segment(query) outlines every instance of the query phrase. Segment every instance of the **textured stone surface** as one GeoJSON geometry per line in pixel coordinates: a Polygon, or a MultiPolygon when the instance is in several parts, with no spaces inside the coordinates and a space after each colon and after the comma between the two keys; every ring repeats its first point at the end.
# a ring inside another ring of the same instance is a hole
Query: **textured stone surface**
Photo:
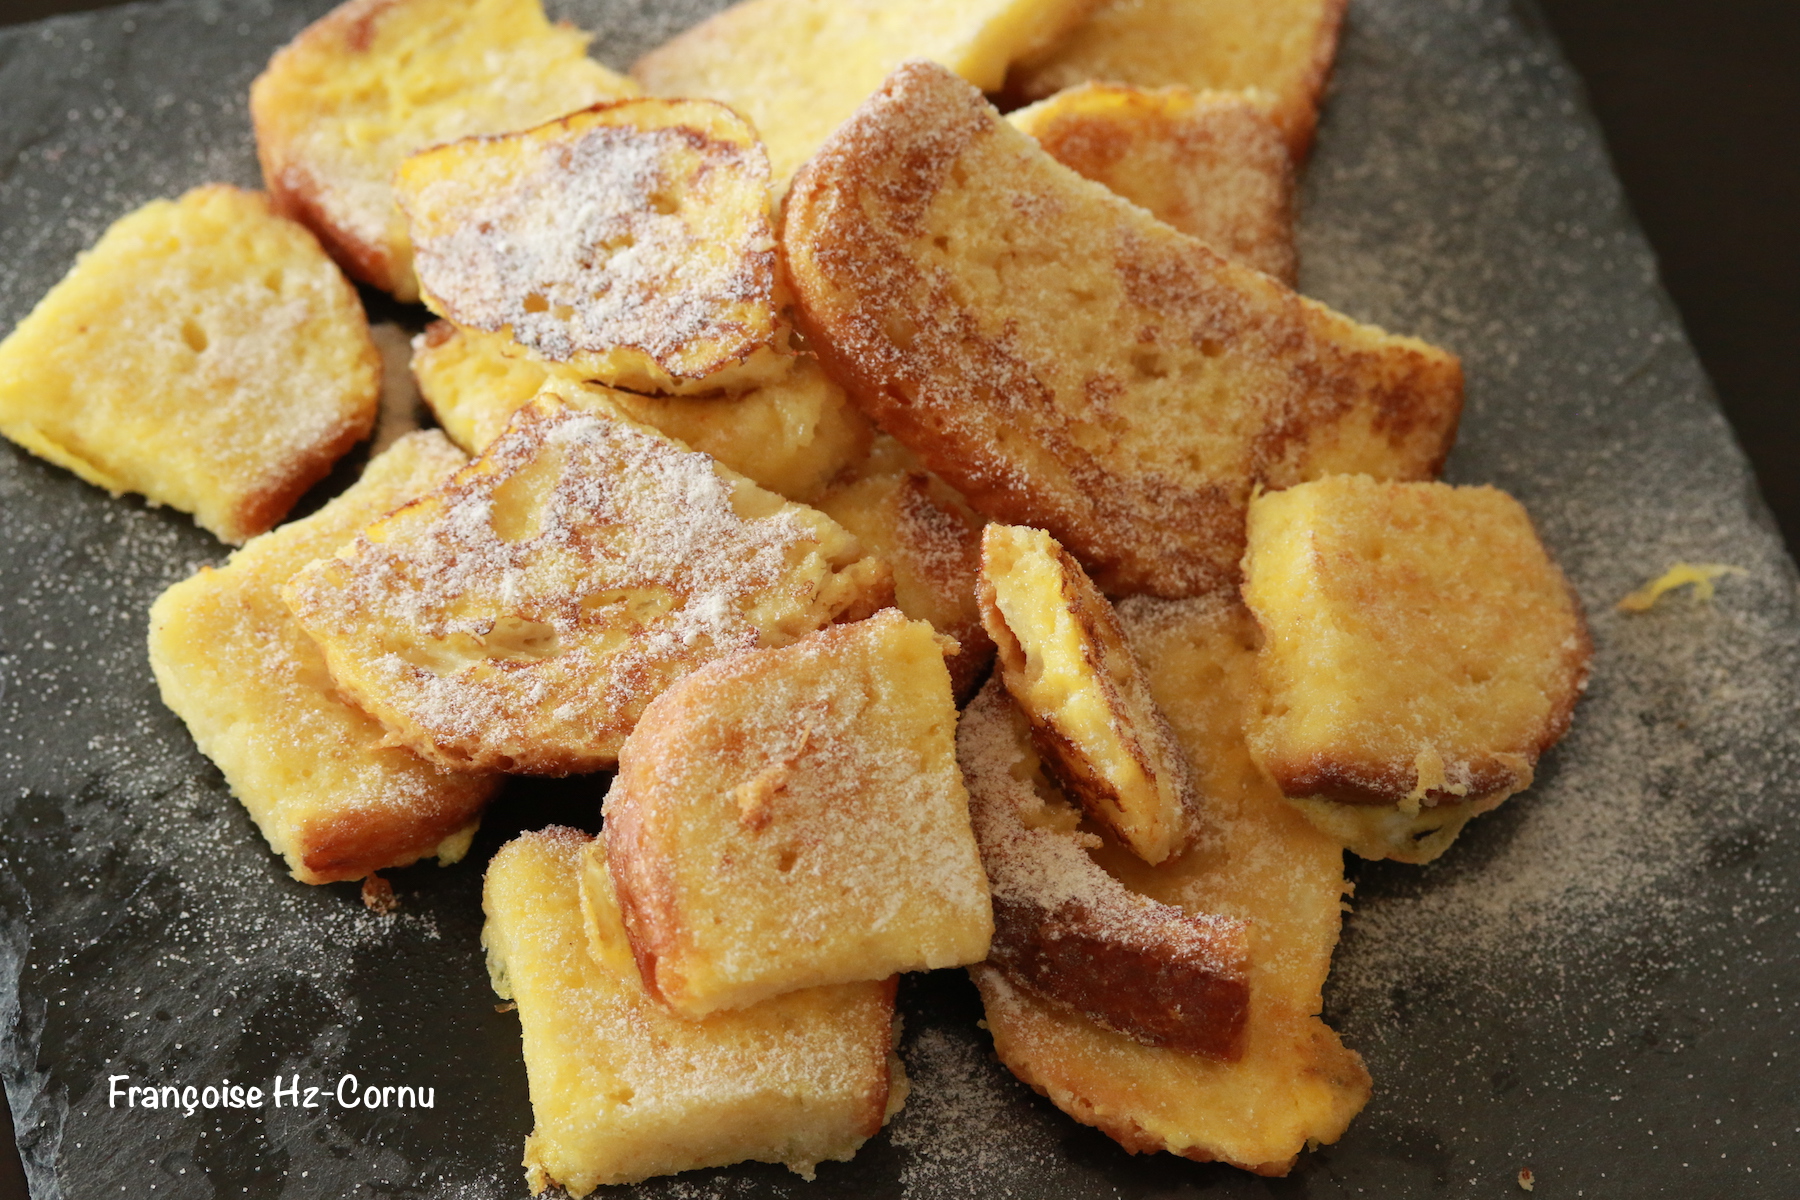
{"type": "MultiPolygon", "coordinates": [[[[1796,933],[1796,679],[1800,674],[1795,580],[1623,203],[1577,86],[1531,12],[1500,0],[1354,0],[1334,94],[1306,185],[1303,288],[1356,316],[1442,341],[1466,356],[1470,402],[1452,478],[1496,483],[1522,498],[1588,604],[1599,655],[1592,690],[1535,790],[1480,821],[1433,867],[1357,866],[1358,895],[1328,994],[1328,1015],[1376,1076],[1376,1097],[1339,1145],[1306,1157],[1285,1183],[1168,1158],[1131,1158],[1034,1097],[991,1061],[971,990],[954,974],[915,981],[903,992],[914,1093],[906,1112],[852,1164],[827,1164],[814,1186],[768,1166],[700,1173],[642,1187],[649,1196],[1381,1196],[1510,1194],[1521,1166],[1557,1195],[1720,1195],[1795,1187],[1796,933]],[[1675,596],[1646,616],[1622,617],[1611,603],[1676,559],[1744,566],[1708,608],[1675,596]]],[[[292,884],[154,690],[142,648],[146,607],[160,589],[223,550],[180,515],[109,497],[8,446],[0,446],[0,1061],[38,1200],[59,1196],[518,1197],[528,1112],[514,1016],[495,1013],[478,946],[480,867],[511,831],[554,821],[594,826],[601,781],[520,786],[504,797],[464,865],[397,872],[398,915],[370,915],[350,888],[292,884]],[[434,1109],[404,1113],[338,1109],[180,1113],[108,1110],[107,1075],[201,1087],[224,1078],[266,1086],[277,1072],[329,1087],[341,1077],[436,1088],[434,1109]]],[[[172,0],[0,32],[0,329],[8,329],[108,222],[143,201],[210,180],[255,183],[244,91],[265,57],[326,4],[172,0]]],[[[713,5],[619,0],[551,6],[599,34],[597,54],[617,66],[713,5]]]]}

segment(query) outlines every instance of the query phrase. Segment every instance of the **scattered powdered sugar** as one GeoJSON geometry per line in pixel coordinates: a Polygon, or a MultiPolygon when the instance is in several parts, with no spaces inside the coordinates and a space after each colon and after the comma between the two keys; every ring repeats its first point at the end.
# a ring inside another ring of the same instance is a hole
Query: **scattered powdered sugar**
{"type": "Polygon", "coordinates": [[[542,131],[456,151],[474,168],[418,185],[401,200],[413,217],[416,269],[425,290],[457,323],[490,331],[509,329],[516,340],[552,361],[621,348],[642,350],[670,370],[711,342],[729,341],[747,353],[757,340],[744,321],[761,315],[765,342],[773,309],[773,236],[766,213],[767,162],[757,146],[730,143],[697,126],[646,128],[611,123],[635,108],[629,104],[603,114],[571,116],[553,141],[542,131]]]}
{"type": "Polygon", "coordinates": [[[744,515],[763,493],[719,474],[712,460],[638,427],[549,401],[523,411],[479,463],[387,523],[379,540],[359,539],[351,558],[326,561],[297,577],[291,596],[304,625],[325,639],[335,678],[444,749],[492,764],[554,770],[605,765],[652,695],[700,662],[824,624],[850,599],[836,588],[824,528],[792,504],[770,504],[762,515],[744,515]]]}

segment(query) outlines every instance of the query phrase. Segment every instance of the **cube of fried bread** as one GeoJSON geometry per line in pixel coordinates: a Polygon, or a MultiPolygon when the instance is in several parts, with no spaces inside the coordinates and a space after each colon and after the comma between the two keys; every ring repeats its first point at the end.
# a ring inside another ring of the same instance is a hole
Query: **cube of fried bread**
{"type": "Polygon", "coordinates": [[[1028,990],[1101,1026],[1143,1043],[1227,1061],[1240,1057],[1248,1009],[1247,934],[1244,922],[1208,913],[1190,913],[1128,891],[1088,854],[1101,840],[1080,827],[1081,809],[1051,782],[1031,746],[1031,729],[998,678],[993,678],[966,711],[958,732],[958,757],[971,793],[971,817],[994,896],[995,931],[988,963],[1028,990]]]}
{"type": "Polygon", "coordinates": [[[1371,1081],[1361,1062],[1320,1019],[1321,991],[1338,935],[1345,892],[1341,848],[1302,819],[1255,768],[1244,741],[1245,697],[1253,676],[1255,625],[1237,602],[1223,596],[1172,602],[1137,596],[1120,603],[1119,613],[1152,689],[1200,775],[1205,831],[1186,855],[1152,867],[1109,840],[1092,853],[1106,869],[1134,892],[1186,910],[1243,920],[1248,930],[1250,998],[1240,1057],[1225,1062],[1148,1045],[1107,1029],[1014,983],[991,965],[974,969],[997,1051],[1010,1069],[1076,1119],[1095,1126],[1133,1152],[1167,1151],[1203,1161],[1215,1159],[1267,1175],[1285,1174],[1304,1147],[1336,1141],[1368,1099],[1371,1081]]]}
{"type": "Polygon", "coordinates": [[[539,0],[350,0],[315,22],[275,55],[251,88],[250,105],[263,176],[279,210],[309,226],[350,274],[409,302],[419,297],[405,221],[392,200],[391,183],[395,168],[412,153],[463,137],[522,129],[596,102],[635,95],[638,86],[586,57],[589,34],[546,20],[539,0]]]}
{"type": "Polygon", "coordinates": [[[1294,236],[1295,172],[1281,131],[1271,114],[1267,95],[1259,92],[1196,92],[1177,87],[1149,90],[1109,84],[1083,84],[1011,113],[1007,119],[1041,145],[1057,161],[1145,209],[1173,227],[1204,242],[1229,259],[1260,270],[1292,287],[1298,270],[1294,236]]]}
{"type": "Polygon", "coordinates": [[[629,956],[595,954],[583,923],[595,925],[617,945],[624,941],[617,910],[583,883],[583,853],[601,846],[576,830],[553,827],[519,836],[494,855],[486,874],[484,943],[496,992],[517,1004],[535,1126],[525,1145],[524,1165],[534,1195],[559,1185],[576,1198],[604,1185],[747,1160],[780,1162],[810,1180],[817,1162],[849,1159],[903,1103],[907,1081],[892,1048],[895,980],[850,984],[794,992],[750,1008],[695,1022],[672,1013],[645,993],[629,956]]]}
{"type": "Polygon", "coordinates": [[[648,396],[583,382],[570,368],[530,357],[504,335],[464,329],[440,320],[415,339],[413,370],[426,402],[452,439],[471,453],[478,453],[500,434],[515,411],[529,402],[552,376],[568,400],[579,407],[586,396],[602,396],[607,406],[702,451],[765,488],[807,504],[820,498],[838,476],[867,455],[873,438],[873,427],[810,355],[790,358],[782,376],[749,390],[714,396],[648,396]]]}
{"type": "Polygon", "coordinates": [[[860,540],[870,554],[885,560],[894,574],[895,603],[908,617],[929,622],[938,632],[955,640],[959,650],[945,661],[959,703],[971,697],[993,662],[994,646],[981,621],[974,594],[979,568],[982,521],[951,487],[913,462],[901,462],[887,451],[904,449],[883,435],[884,445],[817,502],[817,506],[860,540]]]}
{"type": "Polygon", "coordinates": [[[1152,696],[1113,610],[1078,565],[1047,533],[1025,527],[989,524],[984,531],[976,593],[984,625],[997,646],[1000,679],[1029,722],[1035,744],[1054,777],[1088,814],[1146,862],[1159,863],[1184,849],[1191,835],[1197,799],[1187,759],[1152,696]]]}
{"type": "Polygon", "coordinates": [[[198,524],[232,545],[270,529],[374,424],[380,388],[380,360],[356,293],[305,229],[274,214],[262,194],[214,184],[194,189],[175,201],[156,200],[117,221],[0,345],[0,434],[116,495],[130,491],[194,515],[198,524]]]}
{"type": "Polygon", "coordinates": [[[711,101],[640,98],[598,105],[520,133],[462,140],[414,155],[395,174],[395,197],[408,219],[422,296],[432,310],[462,326],[506,334],[536,356],[572,368],[585,379],[647,392],[741,387],[778,378],[790,357],[778,348],[768,161],[753,129],[728,107],[711,101]]]}
{"type": "Polygon", "coordinates": [[[637,60],[630,72],[650,93],[665,96],[703,96],[728,103],[752,122],[767,143],[776,181],[785,181],[856,108],[898,63],[914,56],[938,61],[986,91],[1000,88],[1010,63],[1048,48],[1092,10],[1095,0],[746,0],[727,9],[637,60]]]}
{"type": "Polygon", "coordinates": [[[1578,601],[1516,500],[1491,487],[1383,483],[1362,476],[1338,476],[1259,497],[1251,506],[1244,595],[1266,638],[1256,670],[1261,708],[1252,725],[1249,743],[1260,764],[1313,821],[1363,857],[1425,862],[1440,855],[1470,819],[1530,785],[1539,756],[1563,736],[1586,680],[1591,648],[1578,601]]]}
{"type": "Polygon", "coordinates": [[[479,458],[435,490],[372,525],[355,541],[296,575],[283,597],[323,650],[336,686],[422,755],[449,768],[557,775],[608,768],[645,705],[671,682],[704,663],[741,649],[785,645],[836,619],[857,619],[889,602],[891,587],[885,565],[862,558],[857,541],[820,513],[788,502],[647,427],[573,407],[549,391],[525,408],[479,458]]]}
{"type": "Polygon", "coordinates": [[[332,685],[323,656],[280,600],[280,588],[303,566],[333,552],[376,518],[430,490],[467,460],[436,431],[405,436],[370,463],[356,484],[312,515],[254,539],[219,569],[206,568],[165,591],[150,609],[149,655],[164,701],[183,721],[298,881],[315,884],[357,879],[434,855],[445,865],[463,857],[485,804],[501,784],[495,775],[449,771],[391,743],[381,723],[342,699],[332,685]]]}
{"type": "Polygon", "coordinates": [[[956,712],[939,639],[930,626],[889,609],[867,620],[825,629],[784,648],[742,652],[694,672],[653,701],[620,753],[619,772],[606,801],[604,836],[621,910],[646,988],[684,1015],[699,1017],[803,988],[976,962],[986,956],[993,927],[988,888],[970,826],[968,799],[954,757],[956,712]]]}
{"type": "Polygon", "coordinates": [[[1185,596],[1236,583],[1250,492],[1342,471],[1412,479],[1436,474],[1451,442],[1460,408],[1462,371],[1455,357],[1423,342],[1360,325],[1217,253],[1063,166],[999,116],[974,89],[939,66],[913,61],[898,70],[799,174],[786,202],[782,246],[801,331],[853,401],[991,519],[1046,529],[1074,554],[1106,592],[1185,596]]]}
{"type": "Polygon", "coordinates": [[[1316,127],[1318,110],[1331,70],[1347,0],[1105,0],[1086,21],[1044,55],[1018,65],[1008,78],[1008,94],[1032,102],[1092,80],[1155,88],[1176,85],[1199,90],[1258,88],[1274,97],[1273,115],[1283,130],[1295,162],[1304,162],[1316,127]]]}

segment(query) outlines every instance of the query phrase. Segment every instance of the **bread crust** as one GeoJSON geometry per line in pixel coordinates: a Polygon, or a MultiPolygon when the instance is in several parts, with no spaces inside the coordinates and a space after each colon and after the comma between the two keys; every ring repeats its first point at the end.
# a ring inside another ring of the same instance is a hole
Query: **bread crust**
{"type": "Polygon", "coordinates": [[[1186,596],[1237,584],[1249,495],[1333,471],[1356,470],[1397,478],[1428,478],[1442,468],[1461,408],[1461,370],[1456,358],[1429,345],[1356,324],[1219,255],[1061,166],[997,116],[975,90],[933,64],[913,62],[900,68],[796,177],[783,220],[783,260],[802,333],[857,404],[990,518],[1047,529],[1079,559],[1106,592],[1186,596]]]}
{"type": "Polygon", "coordinates": [[[1250,1001],[1245,926],[1229,918],[1194,914],[1132,894],[1087,855],[1088,846],[1099,841],[1075,827],[1074,813],[1018,779],[1017,766],[1031,757],[1019,742],[1024,723],[998,679],[993,679],[966,711],[959,734],[959,756],[970,791],[972,817],[994,894],[995,932],[988,963],[1041,997],[1140,1043],[1226,1061],[1238,1059],[1250,1001]]]}
{"type": "Polygon", "coordinates": [[[1193,833],[1197,800],[1189,764],[1149,690],[1115,612],[1071,556],[1041,531],[989,524],[982,541],[982,568],[975,587],[983,621],[998,649],[999,676],[1030,725],[1032,739],[1047,768],[1090,817],[1149,863],[1159,863],[1184,849],[1193,833]]]}

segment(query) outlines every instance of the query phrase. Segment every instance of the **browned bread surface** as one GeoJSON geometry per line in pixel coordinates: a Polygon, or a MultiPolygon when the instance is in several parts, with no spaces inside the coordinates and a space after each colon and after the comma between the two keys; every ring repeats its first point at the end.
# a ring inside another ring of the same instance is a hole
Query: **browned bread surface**
{"type": "Polygon", "coordinates": [[[988,517],[1051,531],[1107,591],[1191,595],[1236,582],[1251,492],[1347,469],[1398,478],[1427,478],[1439,469],[1453,436],[1462,395],[1457,359],[1423,342],[1357,324],[1218,254],[1062,166],[997,115],[974,89],[938,66],[907,63],[835,135],[797,178],[784,211],[783,248],[801,330],[852,399],[988,517]]]}
{"type": "Polygon", "coordinates": [[[264,179],[280,211],[309,226],[350,274],[409,301],[419,298],[405,222],[393,203],[390,184],[395,167],[411,153],[462,137],[524,128],[600,100],[632,95],[637,85],[586,57],[587,34],[546,21],[539,0],[349,0],[315,22],[275,55],[251,88],[250,107],[264,179]]]}
{"type": "Polygon", "coordinates": [[[266,196],[221,184],[192,189],[177,200],[155,200],[118,220],[0,344],[0,434],[112,493],[133,492],[194,515],[197,524],[235,545],[274,526],[335,461],[366,435],[375,421],[381,365],[357,294],[304,228],[272,212],[266,196]]]}
{"type": "Polygon", "coordinates": [[[839,476],[869,453],[873,427],[810,355],[788,358],[782,375],[747,390],[706,396],[650,396],[585,382],[570,367],[533,358],[504,335],[464,329],[439,320],[416,340],[412,365],[424,399],[452,439],[472,453],[478,453],[502,432],[514,412],[530,401],[550,378],[557,378],[567,400],[579,406],[589,397],[603,398],[605,405],[711,456],[770,490],[806,504],[819,500],[839,476]]]}
{"type": "Polygon", "coordinates": [[[1288,797],[1331,805],[1397,808],[1400,826],[1444,808],[1460,817],[1451,825],[1428,819],[1414,837],[1387,844],[1376,831],[1350,845],[1360,853],[1425,861],[1443,851],[1469,817],[1530,785],[1539,755],[1563,736],[1586,679],[1591,648],[1577,599],[1542,545],[1522,505],[1497,489],[1337,476],[1259,497],[1251,509],[1244,595],[1267,640],[1258,658],[1259,713],[1251,727],[1250,748],[1288,797]]]}
{"type": "Polygon", "coordinates": [[[1189,763],[1155,702],[1113,610],[1078,565],[1048,534],[1028,528],[991,524],[984,530],[981,571],[976,590],[984,623],[998,648],[999,677],[1031,727],[1032,739],[1050,772],[1087,813],[1145,861],[1157,864],[1184,849],[1193,831],[1194,790],[1189,763]]]}
{"type": "Polygon", "coordinates": [[[617,894],[646,988],[692,1017],[753,1003],[791,990],[974,962],[986,955],[992,926],[988,887],[969,822],[968,797],[954,759],[956,713],[939,639],[929,626],[889,609],[867,620],[833,626],[784,648],[738,653],[692,673],[653,701],[620,752],[620,769],[605,806],[605,835],[617,894]]]}
{"type": "Polygon", "coordinates": [[[442,863],[460,859],[485,803],[500,785],[496,776],[447,771],[390,742],[383,726],[336,694],[321,653],[280,600],[280,588],[307,563],[330,554],[375,519],[435,486],[467,460],[440,433],[407,435],[368,465],[359,481],[316,513],[252,540],[218,570],[208,568],[163,592],[150,611],[149,653],[164,701],[185,721],[202,751],[213,761],[296,879],[315,884],[354,879],[436,855],[442,863]]]}
{"type": "Polygon", "coordinates": [[[1172,602],[1137,596],[1119,605],[1120,617],[1160,704],[1201,777],[1203,834],[1185,855],[1159,866],[1148,865],[1109,840],[1092,851],[1096,860],[1131,892],[1188,911],[1243,921],[1248,939],[1249,1006],[1239,1059],[1227,1062],[1142,1044],[1016,986],[990,965],[974,970],[998,1053],[1009,1068],[1075,1118],[1101,1129],[1133,1152],[1167,1151],[1200,1160],[1216,1159],[1268,1175],[1286,1174],[1303,1148],[1336,1140],[1368,1099],[1371,1081],[1361,1062],[1319,1018],[1321,991],[1338,934],[1345,884],[1339,845],[1310,826],[1255,768],[1243,739],[1256,633],[1249,615],[1228,596],[1172,602]]]}
{"type": "Polygon", "coordinates": [[[434,491],[381,520],[340,551],[299,573],[283,593],[304,628],[321,644],[336,685],[419,753],[452,768],[563,775],[609,767],[639,714],[656,694],[695,667],[740,649],[787,644],[836,619],[865,616],[892,596],[886,568],[862,558],[857,542],[824,515],[782,499],[643,425],[575,408],[548,391],[523,410],[483,455],[434,491]]]}
{"type": "Polygon", "coordinates": [[[1304,160],[1310,147],[1324,90],[1331,73],[1346,0],[1106,0],[1084,23],[1045,54],[1018,65],[1009,76],[1007,92],[1020,99],[1032,102],[1091,80],[1155,88],[1179,84],[1197,90],[1258,88],[1274,98],[1273,114],[1286,137],[1296,163],[1304,160]]]}
{"type": "Polygon", "coordinates": [[[975,600],[982,521],[950,486],[922,468],[891,439],[884,436],[866,461],[816,503],[819,508],[860,539],[870,554],[888,563],[894,575],[896,605],[911,618],[929,621],[938,632],[956,640],[959,648],[946,662],[959,703],[971,697],[992,664],[994,649],[975,600]]]}
{"type": "Polygon", "coordinates": [[[410,157],[395,173],[394,196],[407,216],[423,298],[433,310],[462,326],[507,334],[536,356],[573,367],[582,377],[642,391],[663,391],[677,385],[725,386],[727,367],[750,371],[759,380],[785,367],[786,356],[775,352],[774,250],[767,157],[750,126],[727,107],[710,101],[638,98],[601,104],[520,133],[462,140],[410,157]]]}
{"type": "Polygon", "coordinates": [[[994,896],[995,936],[988,962],[1040,996],[1143,1043],[1228,1061],[1239,1057],[1249,998],[1246,931],[1244,923],[1154,902],[1127,890],[1088,855],[1099,839],[1080,830],[1080,810],[1042,776],[1023,717],[998,679],[992,679],[965,712],[958,734],[958,757],[969,786],[974,824],[994,896]]]}
{"type": "Polygon", "coordinates": [[[1148,91],[1119,84],[1079,85],[1009,115],[1008,120],[1039,143],[1057,161],[1145,209],[1177,229],[1204,242],[1229,259],[1258,269],[1292,287],[1298,272],[1294,235],[1295,174],[1287,148],[1264,93],[1251,92],[1193,92],[1179,86],[1148,91]]]}
{"type": "Polygon", "coordinates": [[[555,827],[523,834],[500,849],[487,869],[483,901],[487,919],[483,937],[495,990],[517,1005],[534,1120],[524,1153],[527,1181],[535,1194],[558,1185],[577,1198],[596,1187],[746,1160],[779,1162],[810,1180],[819,1161],[847,1160],[900,1106],[908,1086],[893,1047],[894,979],[795,992],[753,1007],[694,1022],[670,1012],[645,992],[629,954],[606,953],[607,945],[625,941],[618,913],[604,889],[591,889],[593,854],[605,879],[603,847],[578,830],[555,827]]]}

